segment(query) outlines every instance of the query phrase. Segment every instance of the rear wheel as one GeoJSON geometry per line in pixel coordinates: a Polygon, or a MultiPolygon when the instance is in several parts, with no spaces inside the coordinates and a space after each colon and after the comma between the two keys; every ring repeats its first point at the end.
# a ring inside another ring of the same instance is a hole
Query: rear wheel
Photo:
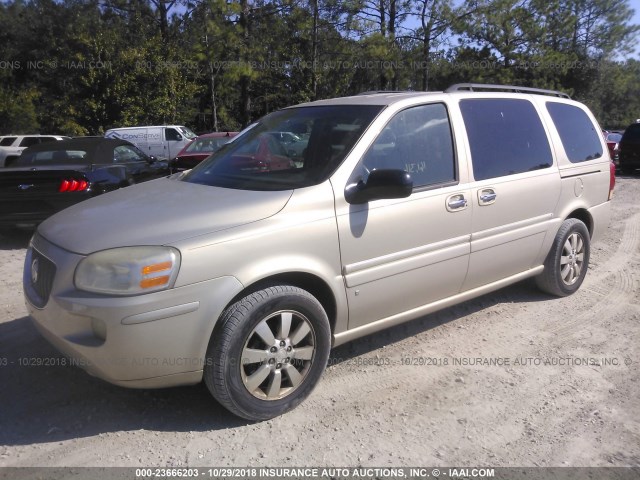
{"type": "Polygon", "coordinates": [[[220,403],[236,415],[251,420],[265,420],[277,416],[294,408],[310,394],[324,371],[330,350],[330,330],[328,318],[322,306],[310,293],[293,286],[282,285],[264,289],[247,296],[230,306],[223,314],[210,342],[204,372],[204,380],[209,390],[220,403]]]}
{"type": "Polygon", "coordinates": [[[548,293],[559,296],[567,296],[578,290],[586,275],[590,254],[590,236],[587,228],[582,221],[575,219],[567,219],[562,224],[557,234],[551,249],[545,261],[543,273],[536,277],[536,282],[539,288],[548,293]]]}

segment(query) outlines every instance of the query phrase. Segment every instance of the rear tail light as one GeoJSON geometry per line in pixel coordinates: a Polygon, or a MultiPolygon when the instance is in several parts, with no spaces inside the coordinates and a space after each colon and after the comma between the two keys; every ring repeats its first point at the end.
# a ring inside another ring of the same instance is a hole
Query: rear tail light
{"type": "Polygon", "coordinates": [[[89,184],[86,180],[82,179],[66,178],[61,181],[58,192],[74,192],[85,191],[89,188],[89,184]]]}
{"type": "Polygon", "coordinates": [[[610,162],[610,179],[609,192],[608,199],[611,200],[613,196],[613,193],[615,185],[615,164],[612,162],[610,162]]]}

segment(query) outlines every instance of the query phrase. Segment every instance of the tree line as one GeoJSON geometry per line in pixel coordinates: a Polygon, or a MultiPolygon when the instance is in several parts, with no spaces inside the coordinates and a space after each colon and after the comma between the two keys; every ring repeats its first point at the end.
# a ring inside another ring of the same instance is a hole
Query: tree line
{"type": "Polygon", "coordinates": [[[640,62],[632,57],[640,28],[632,23],[633,12],[627,0],[308,0],[6,0],[0,3],[0,133],[55,133],[71,135],[97,135],[112,127],[151,124],[185,124],[197,131],[237,130],[268,112],[296,103],[377,90],[442,90],[458,82],[510,84],[560,90],[589,105],[605,128],[623,128],[640,117],[640,62]]]}

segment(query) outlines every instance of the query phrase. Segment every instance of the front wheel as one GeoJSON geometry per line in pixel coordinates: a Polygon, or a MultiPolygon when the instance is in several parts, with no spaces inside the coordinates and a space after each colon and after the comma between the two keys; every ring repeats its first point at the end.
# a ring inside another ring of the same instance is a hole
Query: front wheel
{"type": "Polygon", "coordinates": [[[567,296],[577,291],[586,276],[590,255],[590,236],[587,228],[583,222],[577,219],[568,219],[563,222],[556,236],[551,249],[544,263],[544,271],[536,279],[537,287],[546,292],[558,296],[567,296]]]}
{"type": "Polygon", "coordinates": [[[230,306],[223,314],[209,344],[204,372],[204,380],[209,390],[218,401],[235,415],[251,420],[266,420],[282,414],[294,408],[308,396],[316,385],[326,366],[331,346],[329,321],[321,304],[309,293],[297,287],[283,285],[263,289],[247,296],[230,306]]]}

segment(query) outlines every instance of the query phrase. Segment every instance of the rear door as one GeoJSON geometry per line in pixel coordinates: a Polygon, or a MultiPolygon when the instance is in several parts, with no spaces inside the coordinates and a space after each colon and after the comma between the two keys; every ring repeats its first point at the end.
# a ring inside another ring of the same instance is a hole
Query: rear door
{"type": "Polygon", "coordinates": [[[459,101],[468,140],[473,179],[471,186],[470,200],[473,204],[473,215],[469,269],[463,290],[468,290],[497,281],[533,268],[539,256],[545,236],[552,224],[561,189],[559,173],[555,166],[547,132],[533,103],[526,98],[466,98],[459,101]]]}
{"type": "Polygon", "coordinates": [[[349,183],[365,181],[370,171],[377,169],[399,169],[408,172],[413,179],[414,191],[407,199],[377,200],[361,205],[349,205],[342,195],[336,192],[336,208],[344,278],[349,302],[349,329],[404,313],[459,292],[467,271],[471,222],[470,191],[461,178],[447,107],[443,102],[410,107],[397,113],[388,123],[368,150],[353,173],[349,183]]]}

